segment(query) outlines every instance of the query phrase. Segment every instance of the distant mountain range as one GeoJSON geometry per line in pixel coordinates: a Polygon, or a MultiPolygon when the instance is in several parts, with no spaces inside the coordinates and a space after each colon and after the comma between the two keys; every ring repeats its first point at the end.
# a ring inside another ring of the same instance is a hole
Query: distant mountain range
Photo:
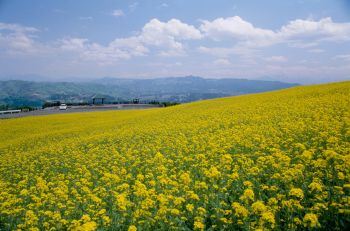
{"type": "Polygon", "coordinates": [[[236,95],[261,92],[274,90],[291,87],[298,85],[276,81],[251,80],[241,79],[208,79],[199,77],[190,76],[186,77],[175,77],[151,79],[128,79],[104,78],[87,82],[45,82],[14,80],[0,81],[0,105],[19,106],[25,105],[39,107],[46,101],[79,102],[91,102],[92,97],[96,95],[102,95],[109,102],[126,101],[138,98],[143,102],[156,101],[163,102],[168,101],[181,103],[213,98],[236,95]]]}

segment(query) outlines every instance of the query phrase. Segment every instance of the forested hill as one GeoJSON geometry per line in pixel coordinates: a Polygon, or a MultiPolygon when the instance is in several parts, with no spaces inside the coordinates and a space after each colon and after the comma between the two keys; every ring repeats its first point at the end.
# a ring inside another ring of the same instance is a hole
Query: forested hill
{"type": "Polygon", "coordinates": [[[208,79],[190,76],[188,77],[175,77],[152,79],[128,79],[104,78],[93,81],[85,82],[46,82],[14,80],[0,81],[0,105],[21,106],[21,105],[36,106],[40,106],[46,101],[60,100],[66,102],[89,102],[92,96],[97,94],[105,96],[109,102],[128,100],[138,98],[142,101],[159,101],[188,102],[200,100],[227,96],[261,92],[291,87],[298,84],[293,84],[275,81],[252,80],[240,79],[208,79]]]}

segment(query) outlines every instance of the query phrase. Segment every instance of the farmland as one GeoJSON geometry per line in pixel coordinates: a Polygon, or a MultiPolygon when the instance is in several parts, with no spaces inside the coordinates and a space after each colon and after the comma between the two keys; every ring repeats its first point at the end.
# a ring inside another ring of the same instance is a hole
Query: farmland
{"type": "Polygon", "coordinates": [[[216,99],[157,109],[79,113],[0,120],[0,230],[213,230],[299,230],[303,229],[344,230],[350,221],[350,82],[300,87],[265,93],[216,99]]]}

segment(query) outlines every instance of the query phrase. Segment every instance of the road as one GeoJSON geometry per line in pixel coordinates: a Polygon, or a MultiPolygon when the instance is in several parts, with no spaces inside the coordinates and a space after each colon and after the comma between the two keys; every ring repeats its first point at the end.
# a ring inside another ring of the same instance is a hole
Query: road
{"type": "Polygon", "coordinates": [[[10,114],[0,114],[0,119],[6,119],[23,117],[28,116],[37,116],[41,115],[60,114],[73,113],[86,112],[103,111],[114,110],[124,110],[143,109],[156,108],[161,107],[160,105],[144,104],[115,104],[111,105],[97,105],[89,106],[91,105],[85,106],[70,106],[65,110],[61,110],[57,107],[46,108],[44,109],[27,112],[23,112],[10,114]]]}

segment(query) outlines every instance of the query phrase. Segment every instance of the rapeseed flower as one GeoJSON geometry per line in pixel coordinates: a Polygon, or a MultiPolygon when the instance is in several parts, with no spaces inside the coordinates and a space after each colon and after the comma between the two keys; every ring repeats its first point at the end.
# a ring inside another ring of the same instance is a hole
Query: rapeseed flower
{"type": "Polygon", "coordinates": [[[0,230],[120,230],[192,229],[235,230],[328,229],[344,230],[350,214],[350,129],[350,82],[302,87],[267,93],[210,100],[161,109],[116,111],[89,113],[79,113],[0,120],[0,230]]]}

